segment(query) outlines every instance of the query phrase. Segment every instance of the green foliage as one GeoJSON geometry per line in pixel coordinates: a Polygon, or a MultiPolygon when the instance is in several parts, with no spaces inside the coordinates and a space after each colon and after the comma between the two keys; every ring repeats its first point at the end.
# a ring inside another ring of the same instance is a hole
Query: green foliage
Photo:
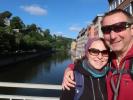
{"type": "Polygon", "coordinates": [[[5,21],[9,19],[12,15],[13,14],[8,11],[6,11],[1,13],[0,14],[0,26],[1,26],[5,27],[6,25],[5,26],[5,21]]]}
{"type": "Polygon", "coordinates": [[[21,17],[15,16],[17,17],[13,17],[10,21],[10,25],[12,29],[21,29],[25,26],[23,22],[20,18],[21,17]]]}
{"type": "Polygon", "coordinates": [[[6,51],[5,50],[10,52],[14,51],[15,48],[16,50],[16,46],[15,39],[14,35],[9,34],[5,33],[1,33],[0,36],[0,49],[1,47],[0,51],[2,52],[6,51]]]}
{"type": "Polygon", "coordinates": [[[54,37],[56,37],[56,49],[59,50],[65,50],[70,49],[70,44],[72,40],[73,39],[65,38],[67,37],[57,36],[54,35],[54,37]]]}
{"type": "Polygon", "coordinates": [[[12,15],[12,13],[8,11],[3,11],[5,12],[0,13],[0,18],[10,18],[12,15]]]}
{"type": "Polygon", "coordinates": [[[0,13],[0,49],[1,47],[0,51],[3,52],[8,51],[13,52],[18,50],[22,50],[27,51],[27,50],[31,51],[33,50],[37,51],[52,50],[65,50],[69,49],[72,39],[67,38],[60,36],[53,35],[53,37],[50,33],[50,31],[49,29],[43,30],[35,24],[28,25],[26,26],[23,22],[20,17],[16,16],[11,18],[10,21],[10,27],[9,25],[5,25],[4,22],[5,18],[10,18],[12,14],[10,12],[6,11],[2,13],[0,13]],[[17,30],[19,31],[16,31],[17,30]]]}
{"type": "Polygon", "coordinates": [[[0,34],[3,33],[5,33],[5,28],[0,26],[0,34]]]}
{"type": "Polygon", "coordinates": [[[44,39],[46,39],[50,41],[52,41],[52,35],[50,34],[50,30],[49,29],[45,29],[47,30],[43,31],[43,35],[44,39]]]}
{"type": "Polygon", "coordinates": [[[27,28],[28,32],[37,32],[38,30],[38,29],[36,25],[37,24],[30,24],[32,25],[27,25],[27,28]]]}

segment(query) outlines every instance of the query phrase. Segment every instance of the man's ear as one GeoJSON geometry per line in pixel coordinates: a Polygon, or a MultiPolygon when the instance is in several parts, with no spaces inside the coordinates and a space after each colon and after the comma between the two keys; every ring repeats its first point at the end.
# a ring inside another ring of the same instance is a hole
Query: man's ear
{"type": "Polygon", "coordinates": [[[133,23],[131,26],[131,33],[133,37],[133,23]]]}

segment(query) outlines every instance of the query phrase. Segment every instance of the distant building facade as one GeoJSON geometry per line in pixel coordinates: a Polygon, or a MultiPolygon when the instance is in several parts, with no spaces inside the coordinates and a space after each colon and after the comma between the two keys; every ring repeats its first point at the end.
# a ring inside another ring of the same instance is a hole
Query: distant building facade
{"type": "MultiPolygon", "coordinates": [[[[77,41],[77,45],[76,54],[78,59],[84,56],[84,48],[86,43],[88,39],[88,37],[103,37],[103,34],[101,30],[101,21],[103,17],[104,14],[99,14],[92,20],[92,24],[88,25],[87,27],[82,29],[79,33],[76,40],[77,41]]],[[[108,0],[109,5],[109,9],[110,11],[114,9],[122,9],[132,14],[133,16],[133,0],[108,0]]]]}
{"type": "Polygon", "coordinates": [[[133,0],[108,0],[109,6],[109,10],[118,9],[122,9],[132,14],[133,14],[133,0]]]}
{"type": "Polygon", "coordinates": [[[88,38],[89,37],[92,38],[96,36],[98,34],[95,34],[95,25],[93,24],[91,24],[87,26],[86,34],[88,38]]]}
{"type": "Polygon", "coordinates": [[[103,14],[99,14],[94,18],[93,22],[95,30],[94,28],[95,32],[94,33],[95,35],[95,37],[103,37],[103,34],[101,30],[101,21],[103,17],[103,14]]]}
{"type": "Polygon", "coordinates": [[[87,35],[86,31],[88,30],[85,28],[83,28],[79,33],[76,40],[77,42],[76,54],[76,58],[79,59],[83,57],[84,55],[84,53],[85,49],[84,51],[85,44],[88,38],[87,35]]]}
{"type": "Polygon", "coordinates": [[[100,25],[103,16],[104,15],[100,14],[96,16],[93,21],[92,24],[88,25],[86,28],[82,28],[82,29],[79,33],[76,40],[77,41],[76,54],[76,58],[78,59],[82,58],[85,54],[83,53],[85,53],[85,49],[83,48],[85,48],[85,44],[86,44],[89,36],[89,38],[98,37],[103,37],[103,35],[101,29],[101,23],[100,25]]]}

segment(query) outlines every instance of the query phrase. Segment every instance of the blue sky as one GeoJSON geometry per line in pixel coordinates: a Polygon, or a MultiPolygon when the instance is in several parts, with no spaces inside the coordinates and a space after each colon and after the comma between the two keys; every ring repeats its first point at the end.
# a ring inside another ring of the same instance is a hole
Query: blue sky
{"type": "Polygon", "coordinates": [[[19,16],[23,21],[26,25],[34,23],[43,29],[50,29],[51,34],[55,34],[60,35],[71,38],[76,38],[78,34],[79,31],[84,27],[86,28],[87,25],[92,22],[92,21],[95,17],[97,14],[101,14],[108,10],[109,9],[108,4],[108,0],[1,0],[0,5],[0,12],[7,11],[7,10],[11,12],[13,15],[14,16],[19,16]]]}

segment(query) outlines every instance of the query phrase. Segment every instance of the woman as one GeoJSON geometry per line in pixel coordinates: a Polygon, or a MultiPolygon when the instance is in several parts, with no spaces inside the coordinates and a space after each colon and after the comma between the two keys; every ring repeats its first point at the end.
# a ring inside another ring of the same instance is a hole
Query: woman
{"type": "Polygon", "coordinates": [[[78,60],[75,64],[74,70],[75,76],[76,86],[70,89],[70,91],[66,90],[63,90],[61,95],[60,100],[86,100],[88,98],[90,100],[107,100],[107,95],[105,79],[106,72],[108,71],[108,67],[106,67],[107,61],[108,63],[109,53],[109,49],[106,45],[103,39],[101,38],[89,38],[87,43],[85,47],[85,56],[82,60],[78,60]],[[79,76],[83,76],[81,77],[79,79],[79,76]],[[79,88],[80,86],[80,90],[79,88]],[[76,74],[77,73],[79,74],[76,74]]]}

